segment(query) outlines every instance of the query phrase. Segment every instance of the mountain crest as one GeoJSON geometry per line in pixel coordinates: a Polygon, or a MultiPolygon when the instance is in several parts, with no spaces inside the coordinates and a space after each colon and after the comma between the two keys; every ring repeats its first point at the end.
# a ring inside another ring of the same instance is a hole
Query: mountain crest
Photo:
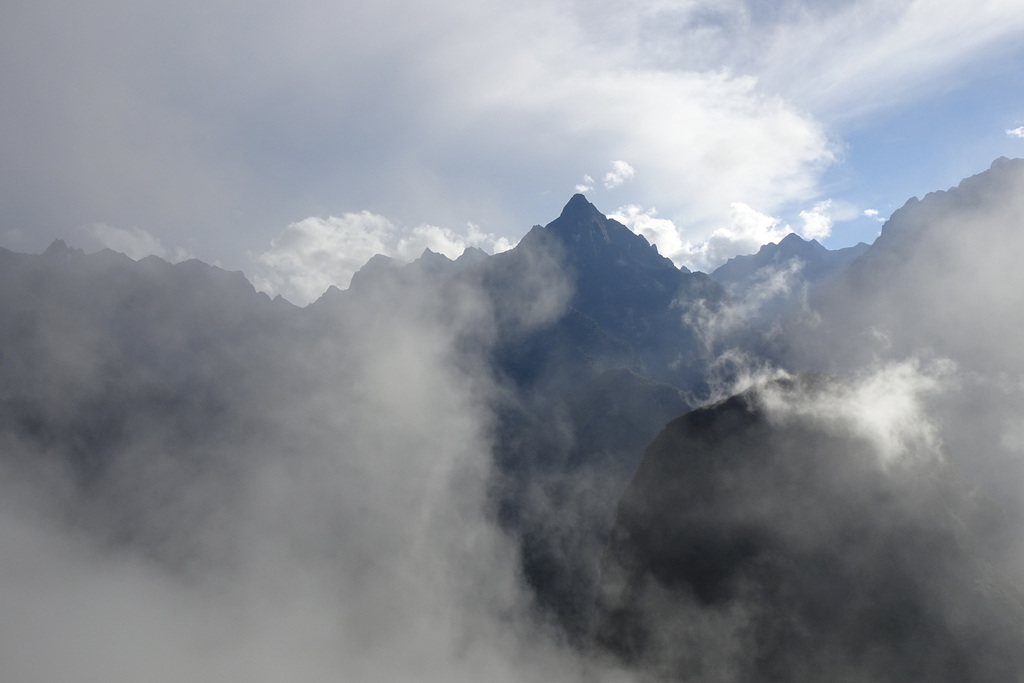
{"type": "Polygon", "coordinates": [[[556,238],[564,248],[569,261],[579,268],[611,263],[628,264],[647,269],[680,271],[669,259],[663,256],[641,235],[635,233],[624,225],[604,215],[582,194],[575,194],[570,199],[557,219],[547,225],[543,232],[556,238]]]}
{"type": "Polygon", "coordinates": [[[573,195],[564,207],[558,219],[570,218],[577,221],[589,218],[606,219],[599,211],[581,192],[573,195]]]}
{"type": "Polygon", "coordinates": [[[84,250],[69,247],[63,239],[55,239],[47,248],[42,255],[51,258],[62,258],[69,259],[78,256],[84,255],[84,250]]]}

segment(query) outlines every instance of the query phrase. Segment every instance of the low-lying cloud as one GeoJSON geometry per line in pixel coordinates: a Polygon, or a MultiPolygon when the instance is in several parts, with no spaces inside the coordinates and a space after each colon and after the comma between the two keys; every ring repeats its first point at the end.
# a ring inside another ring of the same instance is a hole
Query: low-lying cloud
{"type": "Polygon", "coordinates": [[[484,232],[477,226],[469,224],[464,232],[458,233],[450,229],[429,225],[419,225],[409,229],[402,229],[383,216],[366,211],[323,218],[311,217],[289,225],[283,233],[272,241],[269,250],[251,256],[256,266],[252,279],[257,288],[272,295],[280,294],[296,305],[306,305],[324,293],[331,286],[347,288],[353,275],[375,255],[380,254],[408,262],[416,259],[427,249],[455,260],[469,247],[481,248],[489,253],[499,253],[515,246],[507,240],[484,232]]]}
{"type": "MultiPolygon", "coordinates": [[[[538,681],[602,679],[577,654],[562,648],[535,614],[520,575],[517,542],[496,525],[485,498],[493,459],[491,398],[499,389],[482,356],[493,342],[496,321],[488,300],[475,287],[440,288],[434,280],[419,279],[399,296],[385,287],[359,299],[334,299],[313,312],[275,306],[245,287],[211,294],[201,282],[219,271],[200,266],[71,254],[70,273],[104,262],[133,286],[108,288],[103,269],[93,271],[94,308],[75,309],[66,292],[76,278],[52,270],[53,287],[31,294],[42,334],[51,322],[64,321],[63,333],[96,342],[63,349],[6,339],[6,348],[29,366],[0,366],[6,374],[31,370],[39,380],[4,396],[0,519],[1,678],[13,680],[222,680],[538,681]],[[150,310],[173,315],[176,339],[165,339],[160,323],[134,327],[150,310]],[[185,277],[168,300],[148,285],[177,275],[185,277]],[[252,315],[283,316],[273,328],[251,328],[252,315]],[[46,374],[46,368],[59,361],[82,372],[46,374]]],[[[19,294],[0,297],[5,317],[16,314],[19,294]]],[[[532,298],[519,307],[535,318],[561,309],[538,310],[532,298]]],[[[548,278],[543,292],[565,291],[548,278]]]]}

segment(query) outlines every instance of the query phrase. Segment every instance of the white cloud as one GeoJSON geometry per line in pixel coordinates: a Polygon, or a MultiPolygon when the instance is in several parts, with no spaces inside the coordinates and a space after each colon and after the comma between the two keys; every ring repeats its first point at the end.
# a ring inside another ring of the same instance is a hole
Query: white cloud
{"type": "Polygon", "coordinates": [[[38,45],[63,45],[77,56],[70,63],[51,50],[42,59],[0,61],[0,79],[12,111],[0,121],[7,225],[72,225],[100,219],[115,225],[145,225],[165,239],[189,244],[207,259],[236,260],[244,245],[260,250],[290,218],[366,206],[406,224],[461,225],[471,220],[509,237],[548,217],[551,190],[597,161],[626,159],[643,173],[620,186],[622,204],[656,205],[698,243],[729,219],[731,203],[741,202],[770,213],[820,195],[818,184],[841,141],[831,139],[825,121],[905,95],[924,82],[936,83],[961,63],[1024,30],[1024,16],[1011,0],[990,0],[971,6],[944,1],[811,3],[797,0],[794,11],[751,12],[749,3],[664,2],[649,0],[601,6],[600,13],[568,0],[470,3],[442,0],[425,9],[413,2],[332,5],[313,0],[253,12],[240,29],[230,3],[164,3],[106,22],[108,6],[88,0],[71,12],[54,13],[29,5],[0,23],[0,43],[28,52],[38,45]],[[174,26],[178,40],[166,39],[166,26],[174,26]],[[49,116],[35,115],[42,102],[49,116]]]}
{"type": "Polygon", "coordinates": [[[927,401],[954,380],[955,365],[951,361],[939,359],[925,364],[915,357],[868,370],[848,384],[828,383],[808,394],[779,391],[777,386],[767,385],[761,395],[771,417],[783,421],[792,416],[810,417],[832,428],[860,436],[873,443],[883,463],[893,463],[906,456],[921,455],[932,457],[939,452],[940,438],[936,426],[929,418],[925,407],[927,401]]]}
{"type": "Polygon", "coordinates": [[[609,215],[658,246],[659,252],[671,259],[677,265],[704,272],[710,272],[732,257],[741,254],[756,253],[762,245],[772,242],[777,242],[793,231],[788,225],[780,225],[779,219],[756,210],[745,204],[737,202],[731,205],[730,218],[726,225],[716,228],[705,241],[695,244],[683,239],[681,232],[672,220],[656,217],[657,209],[646,210],[636,205],[625,205],[609,215]]]}
{"type": "Polygon", "coordinates": [[[875,209],[865,209],[862,213],[862,215],[876,220],[881,223],[885,223],[886,219],[885,217],[881,216],[879,211],[875,209]]]}
{"type": "Polygon", "coordinates": [[[467,247],[474,246],[494,254],[514,247],[509,240],[486,233],[474,224],[468,224],[464,233],[458,233],[448,228],[429,225],[419,225],[407,230],[401,229],[385,217],[368,211],[324,218],[311,217],[289,225],[282,234],[273,240],[269,250],[250,256],[257,266],[251,279],[257,288],[272,295],[280,294],[293,303],[304,305],[316,299],[330,286],[347,287],[353,274],[375,255],[381,254],[405,261],[415,260],[427,249],[454,259],[459,257],[467,247]]]}
{"type": "Polygon", "coordinates": [[[607,189],[612,189],[621,185],[627,180],[631,178],[635,175],[635,169],[629,164],[622,160],[611,161],[612,165],[612,170],[606,173],[604,177],[604,184],[607,189]]]}
{"type": "Polygon", "coordinates": [[[317,298],[332,284],[346,286],[354,273],[374,255],[388,251],[388,245],[393,242],[394,225],[382,216],[363,211],[359,213],[346,213],[339,217],[331,216],[325,219],[312,217],[290,224],[280,236],[272,240],[270,249],[253,257],[258,265],[253,281],[256,287],[271,294],[280,294],[294,303],[303,305],[317,298]]]}
{"type": "Polygon", "coordinates": [[[594,187],[594,179],[589,175],[584,175],[583,181],[575,186],[576,192],[581,193],[587,193],[592,191],[594,187]]]}
{"type": "Polygon", "coordinates": [[[1024,126],[1021,126],[1014,129],[1010,129],[1006,130],[1006,134],[1011,137],[1024,138],[1024,126]]]}
{"type": "Polygon", "coordinates": [[[458,233],[448,228],[429,225],[416,226],[405,235],[399,238],[389,252],[380,252],[406,261],[416,260],[427,249],[444,255],[451,259],[457,259],[469,247],[478,247],[490,253],[498,253],[512,248],[515,245],[505,238],[498,238],[491,234],[483,232],[476,224],[468,223],[464,233],[458,233]]]}
{"type": "Polygon", "coordinates": [[[824,238],[830,235],[833,222],[831,211],[833,202],[830,200],[826,200],[817,204],[810,210],[801,211],[799,215],[803,222],[803,226],[799,233],[807,240],[824,238]]]}
{"type": "Polygon", "coordinates": [[[964,3],[948,0],[916,0],[893,3],[886,0],[861,0],[833,4],[824,11],[794,12],[777,24],[750,27],[763,32],[754,43],[759,52],[748,55],[750,68],[761,74],[765,81],[816,112],[832,117],[847,118],[949,86],[966,64],[995,56],[1024,31],[1024,14],[1015,0],[988,0],[977,3],[964,3]]]}
{"type": "Polygon", "coordinates": [[[684,252],[686,246],[683,242],[679,231],[671,220],[656,217],[657,209],[653,207],[647,211],[637,205],[626,205],[609,214],[608,217],[629,227],[632,231],[645,237],[650,243],[655,245],[661,254],[674,260],[676,256],[684,252]]]}

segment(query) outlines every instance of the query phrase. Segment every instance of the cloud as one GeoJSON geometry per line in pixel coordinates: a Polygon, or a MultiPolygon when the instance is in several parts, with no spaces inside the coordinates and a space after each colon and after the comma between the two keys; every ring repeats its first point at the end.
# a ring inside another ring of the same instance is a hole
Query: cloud
{"type": "Polygon", "coordinates": [[[323,218],[311,217],[289,225],[281,235],[271,241],[270,249],[251,257],[256,264],[251,277],[257,288],[272,295],[280,294],[293,303],[304,305],[316,299],[331,285],[346,289],[353,275],[375,255],[380,254],[406,261],[416,260],[426,249],[456,259],[470,246],[481,248],[492,253],[506,251],[514,246],[509,240],[485,233],[476,225],[468,224],[464,233],[433,225],[419,225],[409,229],[401,229],[383,216],[366,211],[323,218]]]}
{"type": "Polygon", "coordinates": [[[824,8],[781,15],[779,20],[748,28],[762,31],[747,56],[756,72],[790,98],[829,118],[848,118],[863,115],[893,103],[948,88],[949,82],[962,80],[966,65],[977,65],[987,59],[998,59],[1001,53],[1024,29],[1024,17],[1012,1],[996,0],[972,8],[949,0],[920,0],[916,2],[890,3],[879,0],[863,0],[831,4],[824,8]],[[936,45],[948,46],[948,50],[935,50],[936,45]]]}
{"type": "Polygon", "coordinates": [[[951,390],[956,365],[947,359],[935,359],[926,364],[916,357],[865,370],[848,383],[825,382],[817,391],[797,392],[783,390],[776,384],[767,384],[759,395],[771,418],[783,423],[790,419],[809,419],[830,429],[864,438],[872,444],[882,463],[888,466],[905,457],[936,457],[940,452],[941,442],[938,427],[931,421],[925,402],[940,392],[951,390]]]}
{"type": "Polygon", "coordinates": [[[134,227],[128,229],[111,226],[104,223],[97,223],[89,226],[89,233],[101,246],[122,253],[136,260],[153,255],[176,263],[193,257],[190,252],[180,247],[171,252],[166,249],[160,240],[148,232],[140,228],[134,227]]]}
{"type": "MultiPolygon", "coordinates": [[[[165,290],[122,286],[127,274],[147,283],[153,263],[111,273],[79,261],[96,287],[82,308],[67,291],[80,283],[67,264],[26,257],[27,268],[50,267],[54,287],[33,289],[35,344],[24,335],[3,348],[30,363],[5,363],[0,372],[34,375],[16,391],[54,440],[4,420],[0,434],[0,634],[5,646],[0,675],[4,680],[301,681],[360,680],[421,681],[602,680],[599,670],[585,676],[576,653],[560,646],[531,614],[528,589],[519,580],[516,541],[500,530],[487,513],[495,385],[485,367],[493,310],[473,288],[438,289],[430,280],[415,281],[396,298],[349,299],[345,308],[294,327],[246,287],[204,288],[189,276],[165,290]],[[76,373],[54,371],[50,359],[56,345],[73,350],[76,373]],[[88,472],[76,471],[87,449],[88,472]]],[[[298,223],[283,241],[329,243],[340,232],[362,230],[367,244],[395,238],[392,225],[371,213],[298,223]]],[[[159,273],[219,275],[196,264],[183,264],[159,273]]],[[[18,292],[0,291],[3,312],[27,303],[18,292]]],[[[543,279],[528,262],[516,282],[543,279]]]]}
{"type": "Polygon", "coordinates": [[[832,200],[826,200],[817,204],[810,210],[801,211],[799,215],[803,222],[803,226],[798,232],[806,239],[820,239],[830,236],[833,222],[832,214],[832,200]]]}
{"type": "MultiPolygon", "coordinates": [[[[718,680],[941,680],[1014,678],[1022,668],[1014,626],[1024,616],[1016,516],[1008,516],[948,465],[940,433],[944,416],[931,413],[937,395],[947,393],[951,368],[910,360],[868,368],[849,379],[810,374],[782,377],[748,393],[682,416],[668,425],[647,452],[619,506],[619,516],[605,560],[595,631],[610,648],[662,678],[697,680],[712,670],[718,680]]],[[[985,457],[982,450],[970,448],[968,458],[985,457]]]]}
{"type": "Polygon", "coordinates": [[[887,219],[881,216],[879,211],[875,209],[866,209],[862,211],[862,215],[876,220],[881,223],[884,223],[887,219]]]}
{"type": "Polygon", "coordinates": [[[621,160],[612,161],[612,170],[606,173],[604,177],[604,182],[605,188],[610,190],[619,186],[635,175],[635,169],[625,161],[621,160]]]}
{"type": "Polygon", "coordinates": [[[1011,137],[1024,138],[1024,126],[1013,129],[1008,129],[1005,131],[1007,135],[1011,137]]]}
{"type": "Polygon", "coordinates": [[[678,229],[671,220],[657,217],[657,209],[653,207],[647,210],[637,205],[625,205],[608,214],[608,217],[625,225],[634,232],[643,236],[652,244],[656,246],[661,254],[675,260],[676,255],[685,252],[685,247],[678,229]]]}
{"type": "Polygon", "coordinates": [[[353,274],[375,254],[388,252],[394,240],[395,225],[382,216],[363,211],[324,219],[312,217],[290,224],[280,236],[272,240],[270,249],[253,257],[258,267],[252,278],[258,288],[273,294],[280,293],[297,304],[304,305],[319,296],[333,283],[345,287],[353,274]]]}
{"type": "Polygon", "coordinates": [[[730,258],[739,254],[756,253],[761,246],[768,243],[776,243],[793,231],[788,225],[781,225],[778,219],[756,210],[745,204],[737,202],[732,204],[728,225],[716,228],[704,242],[695,245],[684,241],[681,232],[673,222],[667,219],[656,218],[656,209],[645,210],[638,205],[629,205],[621,208],[609,215],[658,246],[660,252],[678,265],[702,272],[710,272],[730,258]]]}
{"type": "Polygon", "coordinates": [[[582,183],[576,185],[575,188],[576,192],[581,193],[587,193],[592,191],[594,187],[594,179],[589,175],[584,175],[582,183]]]}
{"type": "MultiPolygon", "coordinates": [[[[284,10],[264,8],[239,28],[230,2],[149,6],[107,23],[109,7],[92,1],[57,16],[26,5],[5,18],[1,43],[25,55],[37,44],[61,46],[38,60],[1,60],[0,79],[15,109],[0,127],[5,150],[3,195],[7,225],[59,226],[100,220],[111,225],[142,225],[165,244],[188,243],[204,258],[240,268],[239,253],[260,251],[293,216],[340,215],[367,206],[401,225],[481,225],[485,231],[513,240],[558,211],[545,193],[597,159],[617,160],[604,181],[630,195],[624,201],[659,206],[667,218],[686,217],[696,240],[712,225],[728,217],[730,203],[738,200],[771,212],[777,203],[813,195],[820,171],[833,161],[832,143],[815,117],[759,86],[757,75],[702,63],[652,64],[651,51],[597,25],[590,13],[564,3],[436,2],[429,14],[407,0],[388,6],[338,8],[316,0],[305,0],[284,10]],[[180,40],[168,40],[166,26],[180,30],[180,40]],[[631,167],[644,170],[626,185],[631,167]]],[[[655,7],[643,3],[630,9],[642,15],[655,7]]]]}
{"type": "Polygon", "coordinates": [[[111,7],[89,0],[69,12],[52,13],[28,4],[4,14],[0,35],[12,58],[0,60],[0,82],[10,109],[1,124],[0,203],[4,225],[37,231],[40,250],[67,225],[142,225],[164,244],[186,244],[204,259],[243,269],[245,251],[258,252],[295,216],[338,215],[366,207],[403,225],[476,225],[513,241],[533,225],[556,215],[558,200],[546,194],[595,164],[624,159],[643,172],[618,188],[624,203],[655,207],[684,230],[686,242],[702,243],[727,220],[735,201],[771,214],[819,196],[821,175],[842,147],[830,118],[905,96],[921,84],[943,85],[963,59],[984,56],[1022,32],[1021,14],[1012,2],[987,2],[970,11],[947,1],[794,3],[795,11],[752,10],[747,3],[668,3],[645,0],[589,11],[572,2],[466,3],[442,0],[428,14],[409,0],[369,7],[339,7],[315,0],[253,12],[240,28],[233,5],[225,0],[147,6],[109,21],[111,7]],[[19,58],[47,45],[39,59],[19,58]],[[180,32],[178,41],[167,38],[168,25],[180,32]]]}

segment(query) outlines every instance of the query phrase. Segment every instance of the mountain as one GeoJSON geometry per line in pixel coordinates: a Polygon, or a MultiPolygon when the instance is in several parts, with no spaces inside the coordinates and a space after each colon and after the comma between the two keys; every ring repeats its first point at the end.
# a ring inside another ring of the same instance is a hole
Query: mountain
{"type": "MultiPolygon", "coordinates": [[[[386,651],[394,642],[468,643],[482,630],[549,635],[598,668],[611,653],[632,676],[703,680],[1014,680],[1020,677],[1021,576],[1024,450],[1024,357],[1021,352],[1024,161],[997,160],[988,171],[897,210],[873,246],[834,253],[794,235],[707,275],[678,269],[647,242],[576,194],[553,222],[533,228],[513,250],[492,256],[470,249],[456,261],[427,250],[411,264],[374,256],[343,291],[333,287],[304,310],[256,292],[243,276],[194,261],[174,264],[104,251],[89,255],[57,241],[41,256],[0,252],[0,535],[12,552],[0,556],[1,594],[28,597],[17,604],[63,653],[81,632],[142,620],[76,619],[64,601],[135,608],[119,591],[157,584],[173,605],[214,603],[228,611],[190,613],[182,623],[237,623],[237,614],[317,615],[304,626],[317,642],[349,638],[386,651]],[[106,581],[116,599],[94,601],[95,580],[108,566],[132,580],[106,581]]],[[[266,633],[296,638],[291,615],[266,633]]]]}
{"type": "Polygon", "coordinates": [[[581,634],[587,625],[598,574],[598,564],[618,499],[646,445],[668,418],[692,405],[704,386],[707,356],[685,314],[687,305],[698,301],[713,306],[725,298],[724,290],[705,275],[679,270],[642,237],[601,214],[583,195],[574,195],[554,222],[533,228],[513,250],[492,257],[472,271],[490,298],[500,326],[493,357],[498,376],[506,378],[516,387],[514,400],[498,406],[497,475],[494,494],[504,526],[523,538],[523,570],[543,609],[550,610],[571,633],[581,634]],[[524,301],[551,307],[545,323],[523,325],[524,301]]]}
{"type": "MultiPolygon", "coordinates": [[[[758,357],[793,369],[814,368],[830,374],[797,373],[692,411],[671,422],[648,449],[620,503],[605,559],[591,634],[596,645],[657,677],[686,680],[721,674],[725,680],[1017,680],[1024,674],[1018,627],[1024,620],[1024,583],[1018,561],[1022,543],[1015,532],[1024,511],[1019,489],[1024,463],[1019,416],[1024,408],[1024,359],[1018,339],[1024,324],[1019,254],[1024,250],[1024,161],[999,159],[987,170],[948,190],[911,200],[885,223],[881,237],[851,264],[814,287],[801,304],[773,322],[771,342],[758,357]]],[[[781,245],[760,251],[767,263],[783,252],[781,245]]],[[[815,249],[791,240],[792,251],[815,249]]]]}
{"type": "Polygon", "coordinates": [[[823,363],[827,354],[833,363],[861,362],[865,356],[906,354],[915,348],[930,346],[936,353],[951,356],[977,370],[986,372],[1024,367],[1024,349],[1014,339],[1024,323],[1024,275],[1018,265],[1024,246],[1024,160],[1000,158],[989,169],[946,191],[930,193],[922,199],[913,198],[891,216],[874,245],[841,276],[824,288],[814,305],[824,320],[813,338],[828,342],[813,348],[823,363]]]}
{"type": "Polygon", "coordinates": [[[771,273],[792,269],[796,270],[805,282],[817,282],[832,277],[847,267],[870,248],[864,243],[833,251],[828,250],[815,240],[805,240],[795,233],[790,233],[777,244],[773,243],[762,246],[756,254],[735,256],[711,273],[712,280],[724,285],[735,285],[765,278],[771,273]]]}
{"type": "MultiPolygon", "coordinates": [[[[329,449],[333,425],[367,401],[336,399],[370,390],[352,379],[377,367],[371,360],[396,344],[411,348],[398,354],[397,367],[418,362],[435,347],[450,350],[435,371],[466,373],[479,388],[493,463],[487,482],[488,510],[519,545],[521,569],[539,608],[576,635],[584,631],[598,578],[598,566],[617,503],[646,445],[669,419],[691,407],[701,387],[703,358],[679,308],[690,297],[721,298],[722,289],[705,276],[679,270],[643,238],[603,216],[583,196],[575,196],[549,226],[536,228],[513,250],[492,257],[471,249],[455,262],[429,251],[409,265],[376,255],[355,275],[348,290],[333,288],[304,310],[255,292],[245,278],[194,261],[173,265],[152,257],[136,262],[112,251],[88,255],[56,242],[43,256],[0,254],[4,343],[0,377],[6,388],[0,400],[0,437],[14,439],[26,453],[41,451],[59,467],[70,462],[102,532],[130,543],[143,538],[158,558],[193,543],[185,528],[164,521],[165,509],[190,508],[177,514],[198,526],[245,489],[246,472],[274,455],[329,449]],[[157,511],[146,509],[146,500],[163,500],[157,511]],[[236,451],[252,452],[249,465],[236,451]],[[338,416],[323,414],[332,405],[338,416]]],[[[415,391],[425,370],[408,373],[380,369],[397,394],[415,391]]]]}
{"type": "Polygon", "coordinates": [[[605,559],[593,633],[596,642],[631,664],[671,680],[699,680],[711,675],[734,681],[800,681],[845,680],[906,681],[1018,680],[1024,671],[1018,628],[1024,621],[1024,584],[1013,570],[1012,525],[995,505],[969,488],[925,446],[892,466],[840,411],[814,413],[810,406],[826,403],[845,390],[834,379],[806,376],[778,382],[674,419],[649,447],[621,503],[605,559]]]}
{"type": "Polygon", "coordinates": [[[628,345],[639,355],[646,375],[690,391],[703,391],[703,364],[707,361],[698,352],[700,344],[692,327],[684,319],[688,305],[695,302],[714,308],[726,298],[724,290],[704,274],[679,269],[642,236],[634,233],[620,223],[604,216],[582,194],[576,194],[567,203],[559,217],[544,227],[535,226],[513,251],[494,257],[515,264],[513,270],[521,267],[522,261],[536,261],[539,255],[557,259],[571,291],[567,304],[570,308],[591,319],[609,336],[628,345]]]}
{"type": "Polygon", "coordinates": [[[45,491],[64,490],[47,504],[108,543],[138,545],[153,555],[176,565],[183,550],[202,542],[190,531],[240,493],[236,464],[226,453],[251,447],[272,433],[274,407],[288,401],[287,370],[271,360],[288,345],[302,311],[282,300],[258,293],[240,272],[229,272],[193,260],[173,265],[154,257],[136,261],[110,250],[87,254],[56,241],[41,256],[0,251],[0,470],[6,475],[0,482],[23,481],[26,496],[37,485],[45,491]],[[168,524],[168,509],[175,509],[174,522],[168,524]]]}

